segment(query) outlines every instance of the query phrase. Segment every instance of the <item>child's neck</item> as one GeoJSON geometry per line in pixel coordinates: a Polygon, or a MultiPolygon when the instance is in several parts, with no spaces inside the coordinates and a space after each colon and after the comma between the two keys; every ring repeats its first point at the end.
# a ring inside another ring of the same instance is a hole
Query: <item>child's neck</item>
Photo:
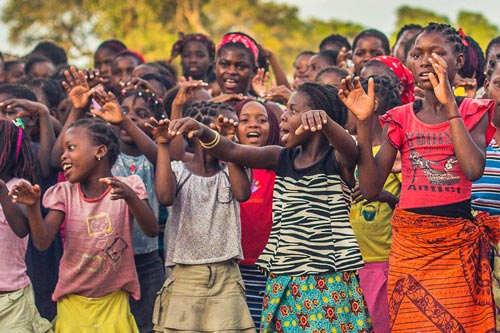
{"type": "Polygon", "coordinates": [[[132,144],[124,143],[120,141],[120,151],[125,154],[131,156],[135,156],[133,157],[139,156],[143,154],[142,152],[136,144],[132,144]]]}
{"type": "Polygon", "coordinates": [[[294,161],[294,165],[298,168],[305,168],[315,164],[323,158],[330,148],[330,144],[324,135],[317,133],[318,135],[311,136],[311,140],[300,146],[299,145],[300,150],[294,161]]]}
{"type": "Polygon", "coordinates": [[[194,154],[193,158],[190,162],[186,163],[186,167],[193,173],[204,177],[208,177],[212,176],[221,170],[220,165],[218,160],[212,156],[205,150],[196,143],[194,149],[194,154]]]}
{"type": "Polygon", "coordinates": [[[108,186],[107,184],[99,183],[99,179],[103,178],[112,177],[111,171],[109,168],[107,172],[96,172],[96,174],[90,177],[86,180],[80,183],[80,187],[83,194],[85,198],[96,198],[100,196],[107,190],[108,186]]]}

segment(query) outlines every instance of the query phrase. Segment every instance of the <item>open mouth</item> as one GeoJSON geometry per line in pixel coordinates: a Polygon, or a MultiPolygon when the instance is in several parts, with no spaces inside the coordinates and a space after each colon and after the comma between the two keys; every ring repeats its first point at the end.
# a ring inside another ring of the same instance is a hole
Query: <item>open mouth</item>
{"type": "Polygon", "coordinates": [[[65,171],[65,172],[71,169],[72,168],[72,164],[63,164],[62,167],[63,171],[65,171]]]}
{"type": "Polygon", "coordinates": [[[225,79],[224,81],[224,85],[228,88],[235,88],[238,82],[236,80],[232,79],[225,79]]]}
{"type": "Polygon", "coordinates": [[[260,136],[260,134],[256,132],[250,132],[246,134],[247,138],[259,138],[260,136]]]}

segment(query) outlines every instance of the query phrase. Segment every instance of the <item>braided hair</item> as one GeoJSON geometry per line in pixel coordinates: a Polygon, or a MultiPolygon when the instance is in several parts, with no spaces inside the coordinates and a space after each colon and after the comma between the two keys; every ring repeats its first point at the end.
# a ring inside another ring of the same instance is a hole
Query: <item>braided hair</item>
{"type": "Polygon", "coordinates": [[[301,93],[307,96],[309,100],[309,105],[311,109],[324,110],[330,118],[340,125],[344,127],[347,121],[347,114],[348,110],[338,97],[338,89],[334,86],[318,84],[319,83],[306,82],[299,86],[296,91],[301,93]]]}
{"type": "Polygon", "coordinates": [[[187,117],[192,118],[197,121],[206,125],[208,125],[219,115],[225,113],[230,113],[235,114],[234,110],[229,104],[212,102],[210,101],[203,101],[199,102],[195,102],[187,109],[183,115],[183,117],[187,117]]]}
{"type": "Polygon", "coordinates": [[[0,146],[0,174],[3,174],[8,171],[15,177],[25,179],[32,183],[36,183],[38,178],[37,169],[38,163],[35,152],[32,146],[30,137],[24,131],[21,127],[17,127],[12,121],[3,119],[0,122],[0,133],[2,133],[2,143],[0,146]]]}
{"type": "MultiPolygon", "coordinates": [[[[380,116],[384,114],[388,111],[402,104],[401,97],[397,86],[392,80],[387,77],[374,75],[368,77],[372,78],[374,82],[375,95],[378,99],[378,107],[375,113],[380,116]]],[[[362,79],[361,83],[366,92],[368,88],[368,79],[362,79]]]]}
{"type": "Polygon", "coordinates": [[[114,53],[118,53],[127,50],[127,49],[126,45],[122,42],[116,39],[110,39],[112,40],[107,40],[102,42],[97,48],[96,52],[100,51],[102,49],[108,49],[114,52],[114,53]]]}
{"type": "Polygon", "coordinates": [[[485,78],[484,70],[486,62],[483,52],[480,46],[472,37],[463,35],[462,40],[465,46],[464,59],[464,63],[463,67],[459,69],[458,73],[465,78],[470,78],[474,77],[477,82],[477,87],[482,87],[484,83],[485,78]]]}
{"type": "Polygon", "coordinates": [[[73,128],[80,127],[86,129],[89,137],[92,143],[96,145],[105,145],[107,148],[107,153],[106,155],[110,164],[113,165],[116,161],[120,152],[119,141],[117,136],[112,127],[105,122],[99,119],[80,119],[71,125],[69,128],[73,128]]]}
{"type": "Polygon", "coordinates": [[[118,101],[120,104],[127,98],[132,96],[134,102],[139,98],[143,99],[149,109],[157,120],[163,119],[165,114],[164,113],[163,105],[161,101],[153,91],[138,89],[137,90],[133,89],[134,90],[126,90],[118,97],[118,101]]]}
{"type": "Polygon", "coordinates": [[[422,32],[418,35],[425,33],[431,33],[433,32],[441,34],[452,47],[455,54],[459,54],[464,53],[465,47],[462,41],[462,38],[457,30],[451,26],[447,24],[431,22],[427,26],[423,28],[422,32]]]}

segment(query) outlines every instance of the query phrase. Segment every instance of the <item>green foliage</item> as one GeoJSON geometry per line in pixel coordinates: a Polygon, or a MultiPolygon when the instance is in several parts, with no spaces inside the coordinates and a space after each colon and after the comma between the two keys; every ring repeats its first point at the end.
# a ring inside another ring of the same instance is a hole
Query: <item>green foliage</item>
{"type": "Polygon", "coordinates": [[[499,31],[498,27],[487,20],[482,14],[464,11],[460,11],[457,18],[457,26],[462,28],[464,32],[478,42],[484,52],[490,40],[499,35],[499,31]]]}

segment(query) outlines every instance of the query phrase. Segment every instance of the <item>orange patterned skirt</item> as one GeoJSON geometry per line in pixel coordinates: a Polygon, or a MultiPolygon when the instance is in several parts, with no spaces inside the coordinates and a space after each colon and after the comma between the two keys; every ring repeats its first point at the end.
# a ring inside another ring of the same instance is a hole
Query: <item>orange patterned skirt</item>
{"type": "Polygon", "coordinates": [[[491,268],[488,259],[489,237],[496,236],[500,227],[499,219],[485,214],[478,215],[475,221],[458,218],[451,218],[414,214],[398,208],[394,212],[392,224],[393,230],[393,241],[390,255],[388,287],[391,332],[409,333],[414,332],[432,332],[495,333],[494,303],[492,293],[491,268]]]}

